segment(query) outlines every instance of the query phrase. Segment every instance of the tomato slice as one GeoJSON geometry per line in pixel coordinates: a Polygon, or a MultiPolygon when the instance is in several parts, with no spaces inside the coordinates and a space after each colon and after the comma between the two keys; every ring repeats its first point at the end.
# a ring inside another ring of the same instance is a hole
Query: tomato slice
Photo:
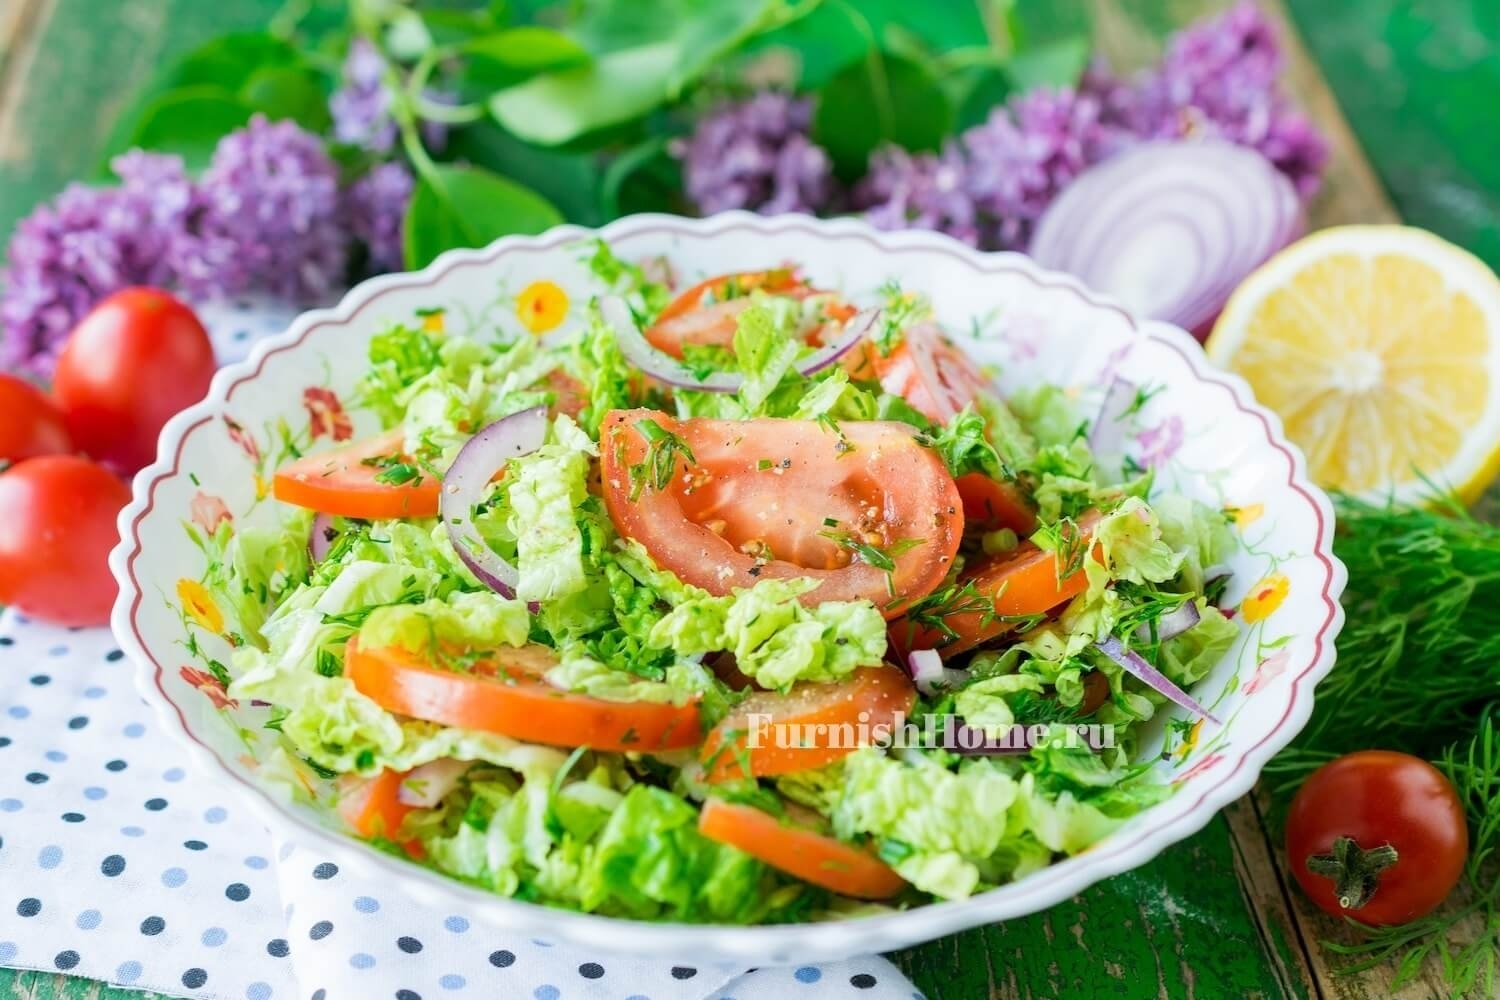
{"type": "MultiPolygon", "coordinates": [[[[765,271],[733,273],[710,278],[688,289],[670,303],[645,333],[647,340],[660,350],[681,359],[685,345],[731,347],[740,315],[751,302],[750,293],[757,290],[770,294],[802,299],[818,295],[830,296],[823,311],[831,320],[846,321],[858,311],[831,293],[812,288],[790,267],[765,271]]],[[[809,340],[815,340],[821,327],[809,334],[809,340]]]]}
{"type": "MultiPolygon", "coordinates": [[[[978,560],[961,573],[957,582],[962,588],[948,608],[925,609],[923,619],[941,618],[942,626],[909,620],[892,624],[890,641],[902,654],[919,649],[939,649],[947,656],[969,650],[1014,629],[1021,619],[1048,613],[1087,589],[1087,576],[1080,567],[1065,577],[1060,574],[1058,555],[1026,540],[1010,552],[978,560]]],[[[1098,515],[1091,513],[1078,520],[1079,527],[1086,538],[1098,520],[1098,515]]],[[[1096,546],[1093,557],[1101,556],[1096,546]]]]}
{"type": "Polygon", "coordinates": [[[661,412],[642,409],[607,413],[601,428],[601,477],[607,511],[621,534],[640,542],[658,564],[688,583],[721,596],[764,579],[813,578],[820,584],[802,598],[807,604],[866,599],[881,607],[887,619],[937,586],[948,571],[964,530],[959,492],[938,455],[918,444],[911,426],[892,422],[844,422],[835,429],[810,421],[771,419],[740,421],[697,419],[678,421],[661,412]]]}
{"type": "Polygon", "coordinates": [[[964,512],[966,527],[978,527],[987,531],[1009,528],[1023,538],[1037,530],[1037,520],[1035,510],[1023,492],[1013,483],[998,481],[982,473],[975,472],[961,476],[956,481],[964,512]]]}
{"type": "MultiPolygon", "coordinates": [[[[371,779],[344,779],[337,807],[341,817],[362,838],[396,840],[404,820],[415,807],[401,803],[398,793],[406,772],[386,769],[371,779]]],[[[398,841],[409,856],[419,860],[424,853],[419,841],[411,840],[403,842],[398,841]]]]}
{"type": "Polygon", "coordinates": [[[391,464],[410,460],[404,455],[404,438],[401,429],[397,428],[332,451],[305,456],[279,468],[274,475],[273,493],[277,500],[336,516],[363,519],[421,518],[438,516],[441,482],[423,470],[417,478],[405,483],[388,483],[377,479],[391,464]]]}
{"type": "Polygon", "coordinates": [[[868,849],[845,843],[817,831],[818,815],[793,803],[786,803],[787,819],[780,819],[754,807],[711,798],[704,803],[699,820],[699,832],[712,840],[735,847],[771,866],[810,883],[848,897],[872,900],[885,899],[897,895],[908,883],[868,849]]]}
{"type": "Polygon", "coordinates": [[[850,754],[877,732],[877,727],[893,727],[913,709],[917,691],[904,673],[892,665],[857,669],[841,682],[795,684],[787,693],[763,692],[748,695],[709,733],[700,755],[709,781],[733,780],[749,776],[762,777],[818,768],[850,754]]]}
{"type": "Polygon", "coordinates": [[[905,328],[901,342],[886,356],[872,349],[871,358],[877,378],[885,391],[900,396],[914,408],[935,422],[945,423],[982,393],[994,391],[990,380],[983,375],[975,361],[946,337],[934,322],[920,322],[905,328]]]}
{"type": "Polygon", "coordinates": [[[526,742],[620,752],[646,752],[694,747],[703,739],[697,703],[680,706],[646,702],[615,702],[561,690],[546,682],[543,674],[557,662],[551,651],[539,646],[495,648],[486,658],[462,670],[433,665],[418,654],[401,648],[363,649],[354,638],[346,648],[345,673],[358,690],[391,712],[459,728],[493,732],[526,742]]]}

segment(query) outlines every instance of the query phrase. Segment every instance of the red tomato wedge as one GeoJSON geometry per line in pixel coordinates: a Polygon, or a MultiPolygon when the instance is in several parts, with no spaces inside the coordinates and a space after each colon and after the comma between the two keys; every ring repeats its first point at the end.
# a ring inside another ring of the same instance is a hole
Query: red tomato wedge
{"type": "Polygon", "coordinates": [[[982,473],[975,472],[960,476],[956,481],[964,512],[966,527],[978,527],[987,531],[1009,528],[1024,538],[1036,530],[1037,520],[1034,508],[1021,490],[1013,483],[998,481],[982,473]]]}
{"type": "Polygon", "coordinates": [[[817,831],[817,815],[792,803],[786,803],[787,818],[781,819],[754,807],[711,798],[703,804],[698,830],[709,839],[738,848],[771,866],[810,883],[848,897],[871,900],[885,899],[897,895],[908,884],[869,849],[845,843],[817,831]]]}
{"type": "Polygon", "coordinates": [[[432,664],[420,655],[401,648],[363,649],[355,639],[347,643],[345,673],[358,690],[390,712],[454,727],[492,732],[527,742],[621,752],[645,752],[693,747],[703,740],[697,703],[680,706],[646,702],[615,702],[561,690],[544,681],[544,673],[557,662],[551,651],[539,646],[496,648],[487,658],[462,670],[432,664]]]}
{"type": "Polygon", "coordinates": [[[678,421],[661,412],[641,409],[607,413],[601,427],[601,479],[607,509],[619,533],[640,542],[658,564],[688,583],[720,596],[768,578],[812,578],[821,583],[802,598],[807,604],[868,599],[889,617],[935,588],[948,572],[964,526],[958,490],[938,455],[919,445],[910,426],[892,422],[844,422],[835,430],[813,421],[774,419],[735,421],[700,419],[678,421]]]}
{"type": "Polygon", "coordinates": [[[414,840],[402,842],[397,840],[403,820],[415,808],[400,802],[399,792],[405,773],[387,769],[370,779],[346,779],[342,782],[338,808],[340,815],[353,830],[365,839],[383,839],[399,842],[409,856],[419,860],[424,853],[419,842],[414,840]]]}
{"type": "MultiPolygon", "coordinates": [[[[1080,567],[1064,577],[1060,572],[1058,555],[1026,540],[1011,552],[978,560],[960,573],[959,585],[973,584],[958,595],[951,610],[940,608],[923,610],[923,619],[941,617],[942,626],[909,620],[894,623],[890,630],[891,644],[903,654],[915,650],[936,648],[946,656],[969,650],[1016,628],[1017,620],[1050,612],[1087,589],[1087,576],[1080,567]],[[982,608],[970,607],[977,602],[982,608]]],[[[1099,518],[1092,512],[1079,520],[1079,527],[1086,538],[1099,518]]],[[[1100,550],[1095,546],[1093,558],[1100,558],[1100,550]]]]}
{"type": "Polygon", "coordinates": [[[993,393],[992,381],[985,377],[974,360],[946,337],[934,322],[920,322],[905,328],[901,342],[888,355],[882,356],[872,348],[869,354],[877,377],[884,391],[900,396],[914,408],[930,419],[944,424],[983,392],[993,393]]]}
{"type": "Polygon", "coordinates": [[[709,733],[700,756],[711,782],[783,774],[822,767],[857,750],[877,727],[895,727],[899,717],[909,714],[916,702],[916,690],[904,673],[892,665],[857,669],[842,681],[831,683],[798,683],[785,693],[765,692],[749,695],[709,733]]]}
{"type": "Polygon", "coordinates": [[[305,456],[276,470],[273,487],[274,496],[280,501],[336,516],[363,519],[422,518],[438,516],[441,482],[423,470],[418,478],[401,484],[382,482],[377,478],[391,463],[405,461],[403,433],[399,428],[334,450],[305,456]]]}
{"type": "MultiPolygon", "coordinates": [[[[750,293],[754,291],[800,299],[828,294],[810,286],[790,268],[722,275],[701,282],[682,293],[661,312],[654,323],[645,333],[647,340],[664,353],[682,358],[684,345],[731,347],[739,316],[751,302],[750,293]]],[[[845,321],[858,311],[851,305],[832,296],[824,309],[830,319],[845,321]]]]}

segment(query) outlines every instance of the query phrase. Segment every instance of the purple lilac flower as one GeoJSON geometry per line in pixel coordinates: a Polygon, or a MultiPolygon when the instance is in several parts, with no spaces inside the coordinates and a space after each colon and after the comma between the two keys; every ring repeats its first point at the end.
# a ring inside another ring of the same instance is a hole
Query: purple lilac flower
{"type": "Polygon", "coordinates": [[[78,320],[102,298],[132,284],[164,284],[170,277],[171,259],[182,250],[183,222],[194,210],[196,196],[179,157],[135,151],[116,158],[111,165],[122,184],[114,188],[95,188],[73,183],[51,205],[42,205],[19,224],[9,246],[7,266],[0,280],[6,290],[0,305],[0,367],[43,377],[49,374],[64,340],[78,320]]]}
{"type": "Polygon", "coordinates": [[[400,269],[403,265],[403,228],[406,213],[414,187],[414,177],[402,162],[391,162],[377,166],[353,184],[346,194],[347,216],[351,232],[366,245],[368,252],[368,270],[372,273],[383,273],[400,269]]]}
{"type": "MultiPolygon", "coordinates": [[[[351,43],[342,68],[342,83],[329,99],[329,109],[333,119],[333,135],[336,140],[379,154],[389,154],[395,147],[400,136],[392,112],[392,95],[386,84],[386,73],[390,65],[373,44],[363,38],[356,38],[351,43]]],[[[421,128],[424,145],[435,153],[446,146],[448,127],[440,122],[422,121],[421,128]]],[[[454,95],[438,90],[426,90],[423,97],[434,104],[451,105],[457,103],[454,95]]]]}
{"type": "Polygon", "coordinates": [[[355,38],[350,46],[342,68],[342,84],[329,99],[329,107],[333,120],[333,135],[338,141],[361,147],[376,153],[389,153],[397,142],[397,127],[391,113],[391,95],[384,85],[387,62],[374,46],[365,38],[355,38]]]}
{"type": "Polygon", "coordinates": [[[724,103],[699,119],[691,136],[672,150],[683,162],[686,193],[702,215],[742,208],[769,214],[784,212],[815,212],[829,207],[834,194],[831,163],[826,151],[810,140],[811,101],[768,90],[743,101],[724,103]]]}
{"type": "Polygon", "coordinates": [[[1003,248],[1025,248],[1033,225],[1059,192],[1087,167],[1118,146],[1118,138],[1100,122],[1100,103],[1093,96],[1068,89],[1037,89],[993,111],[987,121],[966,131],[961,138],[969,161],[968,190],[981,214],[988,220],[987,243],[1003,248]]]}
{"type": "Polygon", "coordinates": [[[1220,16],[1203,21],[1175,35],[1159,68],[1140,78],[1128,122],[1142,137],[1216,136],[1257,149],[1288,175],[1303,198],[1315,193],[1328,155],[1328,144],[1278,90],[1277,84],[1285,59],[1273,24],[1252,0],[1244,0],[1220,16]]]}
{"type": "Polygon", "coordinates": [[[255,287],[299,302],[323,299],[344,280],[347,263],[347,243],[342,219],[338,169],[316,136],[288,121],[270,122],[258,114],[247,127],[222,139],[200,183],[203,206],[198,225],[203,273],[190,276],[195,291],[233,294],[255,287]]]}
{"type": "Polygon", "coordinates": [[[864,218],[878,228],[888,230],[919,228],[943,232],[971,245],[979,245],[980,233],[976,206],[969,189],[969,168],[958,145],[950,142],[940,154],[912,154],[898,147],[886,145],[872,154],[869,172],[854,192],[855,203],[864,209],[864,218]]]}

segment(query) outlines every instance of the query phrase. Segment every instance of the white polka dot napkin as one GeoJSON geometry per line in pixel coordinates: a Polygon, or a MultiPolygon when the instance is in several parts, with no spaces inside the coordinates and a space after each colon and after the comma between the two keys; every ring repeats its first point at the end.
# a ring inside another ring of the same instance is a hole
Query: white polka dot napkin
{"type": "Polygon", "coordinates": [[[0,965],[87,977],[179,996],[257,1000],[494,1000],[920,1000],[910,983],[889,962],[877,957],[827,965],[745,970],[717,965],[697,968],[580,950],[495,932],[460,913],[429,910],[341,872],[332,862],[290,842],[279,843],[226,791],[183,765],[184,756],[134,691],[131,667],[106,629],[68,630],[36,624],[10,612],[0,616],[0,965]]]}

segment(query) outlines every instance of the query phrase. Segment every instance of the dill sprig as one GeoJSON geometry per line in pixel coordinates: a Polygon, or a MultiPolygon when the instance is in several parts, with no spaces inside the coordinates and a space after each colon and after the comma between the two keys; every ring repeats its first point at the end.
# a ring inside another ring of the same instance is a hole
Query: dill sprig
{"type": "Polygon", "coordinates": [[[1333,549],[1348,569],[1349,581],[1343,600],[1347,621],[1337,641],[1338,658],[1334,670],[1318,685],[1313,715],[1301,735],[1265,769],[1275,795],[1287,795],[1312,770],[1336,756],[1373,745],[1435,760],[1461,734],[1472,732],[1486,706],[1500,698],[1500,529],[1474,519],[1456,499],[1447,499],[1428,510],[1377,505],[1346,497],[1337,497],[1338,528],[1333,549]]]}

